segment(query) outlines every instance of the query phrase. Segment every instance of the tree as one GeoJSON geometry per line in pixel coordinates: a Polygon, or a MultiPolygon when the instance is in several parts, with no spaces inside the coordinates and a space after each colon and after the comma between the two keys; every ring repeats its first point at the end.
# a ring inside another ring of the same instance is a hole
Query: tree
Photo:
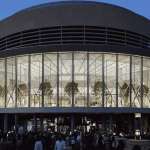
{"type": "MultiPolygon", "coordinates": [[[[139,89],[139,92],[141,93],[141,92],[143,92],[143,94],[144,96],[147,96],[149,92],[149,87],[146,85],[143,84],[143,89],[142,89],[142,87],[140,86],[137,87],[137,91],[139,89]],[[143,90],[143,91],[142,91],[143,90]]],[[[139,95],[141,95],[140,93],[139,95]]]]}
{"type": "Polygon", "coordinates": [[[43,94],[51,97],[53,93],[53,90],[50,82],[48,81],[44,81],[46,82],[41,83],[39,89],[41,92],[43,89],[43,94]]]}
{"type": "Polygon", "coordinates": [[[2,97],[6,94],[4,94],[5,88],[0,85],[0,97],[2,97]]]}
{"type": "Polygon", "coordinates": [[[22,102],[23,98],[24,99],[28,92],[28,89],[26,84],[24,83],[22,83],[18,85],[17,90],[17,94],[18,100],[21,106],[22,102]]]}
{"type": "Polygon", "coordinates": [[[18,95],[20,91],[21,92],[23,93],[21,94],[26,94],[27,93],[27,89],[28,89],[26,84],[24,83],[20,84],[18,86],[18,95]]]}
{"type": "Polygon", "coordinates": [[[78,83],[72,82],[68,82],[65,87],[65,94],[66,92],[68,96],[72,97],[72,94],[75,95],[79,92],[78,87],[78,83]]]}
{"type": "MultiPolygon", "coordinates": [[[[92,102],[93,105],[96,105],[98,103],[97,100],[101,101],[100,100],[100,96],[102,95],[103,89],[103,84],[105,84],[101,81],[95,81],[93,89],[94,94],[96,98],[96,102],[92,102]]],[[[104,85],[104,87],[105,87],[105,86],[104,85]]]]}
{"type": "Polygon", "coordinates": [[[53,90],[50,82],[48,81],[44,81],[46,82],[41,83],[39,87],[39,90],[42,91],[43,91],[43,95],[46,96],[47,96],[47,103],[49,100],[50,105],[51,103],[51,98],[53,94],[53,90]]]}
{"type": "Polygon", "coordinates": [[[129,105],[128,101],[130,93],[130,87],[127,82],[124,82],[120,89],[121,93],[121,95],[124,99],[123,98],[125,106],[128,106],[129,105]]]}
{"type": "Polygon", "coordinates": [[[101,81],[96,81],[94,84],[93,90],[94,94],[94,95],[99,97],[101,95],[103,87],[103,82],[101,81]]]}

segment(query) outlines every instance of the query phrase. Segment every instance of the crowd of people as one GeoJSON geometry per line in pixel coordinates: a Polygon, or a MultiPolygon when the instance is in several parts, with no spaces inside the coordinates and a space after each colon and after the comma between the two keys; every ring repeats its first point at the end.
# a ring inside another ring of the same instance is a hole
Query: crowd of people
{"type": "MultiPolygon", "coordinates": [[[[0,132],[1,145],[4,145],[6,142],[9,146],[8,142],[11,144],[10,149],[11,150],[124,150],[125,146],[125,144],[124,140],[116,140],[116,136],[112,134],[102,134],[97,130],[93,130],[88,132],[76,131],[78,130],[71,132],[70,130],[65,133],[48,131],[46,132],[21,132],[16,134],[15,130],[7,133],[8,134],[2,134],[4,133],[0,132]]],[[[7,147],[5,150],[9,150],[7,147]]],[[[3,150],[1,147],[0,149],[3,150]]]]}

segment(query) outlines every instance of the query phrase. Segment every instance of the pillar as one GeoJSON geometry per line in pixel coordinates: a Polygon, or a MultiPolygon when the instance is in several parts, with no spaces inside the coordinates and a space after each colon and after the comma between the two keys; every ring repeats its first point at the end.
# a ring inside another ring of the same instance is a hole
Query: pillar
{"type": "Polygon", "coordinates": [[[18,116],[19,115],[15,114],[15,120],[14,118],[15,122],[15,131],[17,134],[18,130],[18,116]]]}
{"type": "Polygon", "coordinates": [[[112,131],[112,124],[113,120],[112,119],[112,115],[110,115],[109,120],[109,131],[112,131]]]}
{"type": "Polygon", "coordinates": [[[40,124],[41,130],[43,133],[44,129],[43,118],[44,117],[40,118],[40,124]]]}
{"type": "Polygon", "coordinates": [[[7,132],[8,130],[8,114],[4,114],[4,132],[7,132]]]}
{"type": "Polygon", "coordinates": [[[35,114],[33,117],[33,126],[34,128],[33,129],[35,133],[37,130],[37,119],[35,114]]]}
{"type": "Polygon", "coordinates": [[[71,115],[71,131],[74,131],[74,115],[71,115]]]}

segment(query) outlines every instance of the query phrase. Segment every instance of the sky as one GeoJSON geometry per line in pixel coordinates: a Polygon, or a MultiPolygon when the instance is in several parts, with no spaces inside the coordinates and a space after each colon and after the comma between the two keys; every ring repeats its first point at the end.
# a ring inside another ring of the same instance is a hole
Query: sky
{"type": "MultiPolygon", "coordinates": [[[[34,6],[45,3],[59,1],[57,0],[0,0],[0,20],[2,20],[7,17],[12,15],[17,12],[21,10],[29,7],[34,6]]],[[[123,7],[124,7],[133,11],[149,19],[150,19],[150,0],[90,0],[93,1],[104,2],[117,5],[123,7]]]]}

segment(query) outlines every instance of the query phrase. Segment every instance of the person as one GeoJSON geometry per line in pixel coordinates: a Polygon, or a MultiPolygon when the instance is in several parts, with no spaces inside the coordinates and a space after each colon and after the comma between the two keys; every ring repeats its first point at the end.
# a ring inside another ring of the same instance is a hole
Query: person
{"type": "Polygon", "coordinates": [[[62,137],[63,136],[59,136],[58,140],[56,140],[55,147],[55,149],[53,150],[65,150],[65,142],[62,137]]]}
{"type": "Polygon", "coordinates": [[[99,147],[99,142],[98,144],[99,140],[99,135],[96,133],[95,133],[93,138],[95,138],[93,140],[94,150],[98,150],[99,149],[98,145],[99,147]]]}
{"type": "Polygon", "coordinates": [[[124,140],[120,140],[118,144],[117,150],[124,150],[125,146],[124,142],[122,141],[124,140]]]}
{"type": "Polygon", "coordinates": [[[43,146],[42,141],[38,135],[37,138],[35,142],[34,149],[35,150],[43,150],[43,146]]]}
{"type": "Polygon", "coordinates": [[[104,140],[102,136],[103,135],[99,135],[98,144],[99,150],[104,150],[105,149],[104,146],[104,140]]]}
{"type": "Polygon", "coordinates": [[[24,132],[24,130],[23,126],[20,126],[18,129],[18,139],[20,140],[21,139],[22,140],[24,132]]]}
{"type": "Polygon", "coordinates": [[[70,138],[70,143],[72,150],[73,150],[77,149],[74,147],[76,146],[75,143],[76,145],[75,136],[73,133],[70,138]]]}
{"type": "Polygon", "coordinates": [[[111,144],[111,148],[112,150],[116,150],[118,146],[118,143],[114,136],[112,136],[111,144]]]}

